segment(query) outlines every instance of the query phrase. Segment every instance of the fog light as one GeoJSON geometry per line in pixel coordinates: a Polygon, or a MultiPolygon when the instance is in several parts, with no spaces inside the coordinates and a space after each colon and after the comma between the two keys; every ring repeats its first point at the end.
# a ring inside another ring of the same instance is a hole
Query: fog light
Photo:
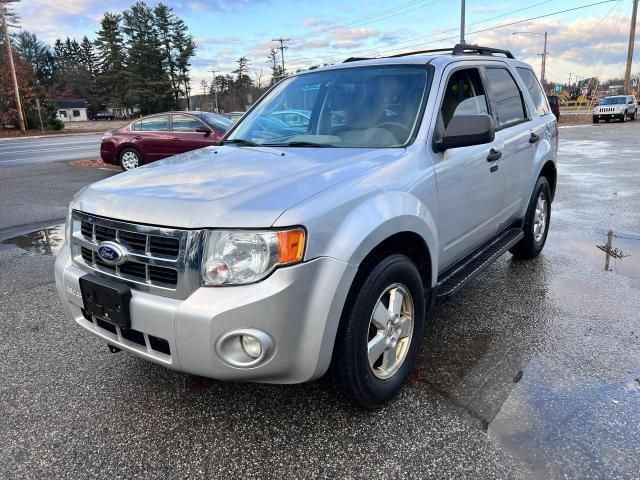
{"type": "Polygon", "coordinates": [[[262,346],[259,340],[252,336],[248,335],[241,335],[241,341],[242,347],[245,353],[251,357],[255,359],[259,358],[262,354],[262,346]]]}

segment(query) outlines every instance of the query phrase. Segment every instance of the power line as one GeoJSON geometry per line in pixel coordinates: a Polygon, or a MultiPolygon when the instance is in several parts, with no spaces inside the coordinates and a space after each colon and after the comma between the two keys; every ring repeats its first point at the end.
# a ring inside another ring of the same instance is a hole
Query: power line
{"type": "MultiPolygon", "coordinates": [[[[432,34],[413,37],[399,42],[391,43],[382,47],[372,49],[370,48],[356,50],[348,52],[351,54],[356,54],[364,52],[370,52],[381,49],[412,42],[419,39],[429,39],[449,32],[458,31],[460,27],[450,28],[451,29],[442,30],[432,34]]],[[[502,14],[479,20],[475,22],[469,23],[465,26],[470,27],[508,16],[556,1],[554,0],[546,0],[529,6],[521,8],[502,14]]],[[[290,62],[298,62],[298,61],[311,59],[316,57],[304,57],[300,58],[291,59],[290,62]]],[[[397,47],[399,49],[405,47],[397,47]]]]}
{"type": "MultiPolygon", "coordinates": [[[[531,21],[549,17],[582,9],[603,4],[621,1],[619,0],[605,0],[603,1],[597,2],[586,5],[558,11],[521,20],[515,21],[478,30],[471,32],[467,32],[467,35],[472,35],[519,24],[526,23],[531,21]]],[[[424,42],[386,51],[379,53],[382,55],[388,54],[395,51],[415,47],[437,43],[458,38],[457,34],[456,36],[443,38],[430,42],[424,42]]]]}

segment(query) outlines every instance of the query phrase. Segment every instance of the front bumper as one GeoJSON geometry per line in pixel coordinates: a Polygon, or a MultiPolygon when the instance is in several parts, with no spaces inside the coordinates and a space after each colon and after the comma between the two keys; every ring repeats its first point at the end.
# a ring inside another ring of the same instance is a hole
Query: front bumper
{"type": "Polygon", "coordinates": [[[605,119],[618,119],[622,118],[625,114],[625,112],[608,112],[606,113],[593,113],[593,118],[598,120],[605,119]]]}
{"type": "Polygon", "coordinates": [[[233,287],[201,287],[185,300],[169,298],[133,290],[130,308],[132,329],[144,335],[143,340],[138,342],[125,338],[119,330],[113,333],[88,320],[82,313],[83,303],[80,293],[79,278],[87,274],[71,262],[69,247],[64,246],[57,257],[55,273],[58,292],[72,318],[85,329],[113,345],[170,368],[215,379],[280,383],[298,383],[318,378],[324,374],[330,363],[334,340],[346,296],[356,272],[356,267],[332,258],[324,257],[300,264],[276,270],[269,278],[255,284],[233,287]],[[216,349],[217,341],[229,332],[243,329],[261,330],[271,337],[274,347],[269,355],[257,365],[244,368],[231,365],[224,361],[216,349]],[[148,338],[158,338],[168,341],[170,355],[153,349],[148,338]]]}

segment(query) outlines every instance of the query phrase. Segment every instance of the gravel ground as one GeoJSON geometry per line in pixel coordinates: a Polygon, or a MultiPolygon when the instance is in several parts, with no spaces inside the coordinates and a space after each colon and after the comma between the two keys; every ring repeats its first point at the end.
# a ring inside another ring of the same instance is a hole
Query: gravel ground
{"type": "Polygon", "coordinates": [[[375,413],[363,413],[339,403],[327,381],[295,386],[274,386],[206,381],[167,370],[125,353],[111,354],[102,342],[85,334],[66,317],[53,286],[53,253],[61,240],[61,231],[38,232],[0,245],[0,374],[1,448],[0,478],[586,478],[638,478],[640,408],[640,318],[640,240],[640,203],[637,136],[639,123],[562,128],[560,177],[549,239],[542,256],[531,262],[516,262],[505,256],[462,293],[437,309],[430,320],[418,366],[400,397],[375,413]],[[611,228],[615,233],[614,245],[633,255],[615,262],[610,273],[602,270],[604,256],[597,248],[611,228]]]}

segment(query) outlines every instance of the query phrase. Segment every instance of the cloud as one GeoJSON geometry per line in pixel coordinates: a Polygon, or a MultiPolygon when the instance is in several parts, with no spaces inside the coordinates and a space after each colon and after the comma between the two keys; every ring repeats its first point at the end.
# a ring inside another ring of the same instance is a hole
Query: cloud
{"type": "Polygon", "coordinates": [[[470,13],[475,14],[482,14],[487,13],[491,14],[496,13],[503,11],[512,6],[511,4],[507,3],[498,4],[479,6],[475,6],[470,9],[470,13]]]}

